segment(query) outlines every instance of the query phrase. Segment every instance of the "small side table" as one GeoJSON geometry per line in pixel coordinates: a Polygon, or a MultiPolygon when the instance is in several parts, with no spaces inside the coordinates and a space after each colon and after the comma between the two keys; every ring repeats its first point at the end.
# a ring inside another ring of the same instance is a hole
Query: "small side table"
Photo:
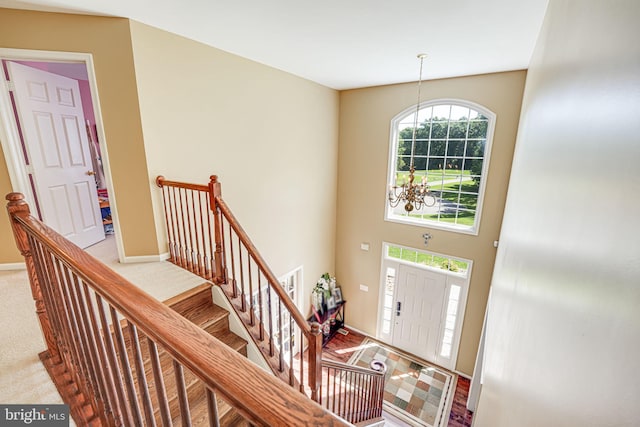
{"type": "Polygon", "coordinates": [[[309,323],[315,322],[319,323],[323,332],[323,341],[322,343],[323,347],[330,341],[340,328],[344,327],[345,319],[345,309],[346,301],[339,302],[334,309],[330,309],[321,314],[318,313],[318,317],[314,314],[307,319],[309,323]],[[326,329],[329,333],[325,333],[326,329]]]}

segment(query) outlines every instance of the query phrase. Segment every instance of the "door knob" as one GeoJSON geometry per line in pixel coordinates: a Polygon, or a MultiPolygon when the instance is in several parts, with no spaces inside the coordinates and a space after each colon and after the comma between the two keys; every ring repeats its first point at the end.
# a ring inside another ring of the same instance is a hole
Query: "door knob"
{"type": "Polygon", "coordinates": [[[396,307],[397,315],[398,316],[400,316],[401,312],[401,303],[399,300],[397,303],[397,309],[396,307]]]}
{"type": "Polygon", "coordinates": [[[95,174],[95,172],[90,170],[86,172],[86,175],[90,176],[94,176],[95,174]]]}

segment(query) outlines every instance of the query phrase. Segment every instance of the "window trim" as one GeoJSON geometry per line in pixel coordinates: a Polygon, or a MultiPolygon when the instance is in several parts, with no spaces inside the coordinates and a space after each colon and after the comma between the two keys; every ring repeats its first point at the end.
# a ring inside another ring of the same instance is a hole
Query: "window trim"
{"type": "Polygon", "coordinates": [[[471,101],[453,98],[439,98],[421,102],[419,106],[419,110],[433,106],[447,104],[473,109],[488,118],[486,140],[485,157],[483,162],[482,177],[478,193],[478,202],[476,207],[475,224],[471,227],[450,223],[396,216],[392,215],[388,200],[387,190],[393,181],[398,147],[398,127],[400,121],[407,116],[416,112],[416,104],[405,109],[393,117],[390,122],[390,133],[387,176],[387,186],[385,190],[385,198],[384,221],[413,225],[421,227],[445,230],[463,234],[478,235],[480,227],[486,187],[488,177],[496,120],[496,114],[484,106],[471,101]]]}

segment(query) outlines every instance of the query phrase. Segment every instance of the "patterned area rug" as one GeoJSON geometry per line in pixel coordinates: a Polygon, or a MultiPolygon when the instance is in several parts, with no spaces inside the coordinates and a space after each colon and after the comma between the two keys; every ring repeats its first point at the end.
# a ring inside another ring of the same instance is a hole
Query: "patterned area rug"
{"type": "Polygon", "coordinates": [[[372,360],[378,360],[384,362],[387,367],[383,406],[384,410],[412,425],[419,426],[437,427],[446,426],[454,392],[456,375],[436,366],[414,360],[412,357],[387,348],[373,340],[366,338],[361,345],[361,349],[352,356],[348,363],[368,368],[372,360]]]}

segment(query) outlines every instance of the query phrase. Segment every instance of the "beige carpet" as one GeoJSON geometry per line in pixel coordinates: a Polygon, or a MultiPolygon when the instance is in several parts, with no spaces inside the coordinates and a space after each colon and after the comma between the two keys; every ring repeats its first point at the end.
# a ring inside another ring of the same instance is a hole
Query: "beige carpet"
{"type": "MultiPolygon", "coordinates": [[[[63,403],[48,375],[39,360],[37,354],[46,349],[37,320],[26,271],[0,271],[0,404],[52,404],[63,403]]],[[[202,283],[202,279],[167,262],[128,264],[118,264],[114,237],[109,235],[106,240],[86,250],[101,260],[130,281],[161,301],[202,283]]]]}

